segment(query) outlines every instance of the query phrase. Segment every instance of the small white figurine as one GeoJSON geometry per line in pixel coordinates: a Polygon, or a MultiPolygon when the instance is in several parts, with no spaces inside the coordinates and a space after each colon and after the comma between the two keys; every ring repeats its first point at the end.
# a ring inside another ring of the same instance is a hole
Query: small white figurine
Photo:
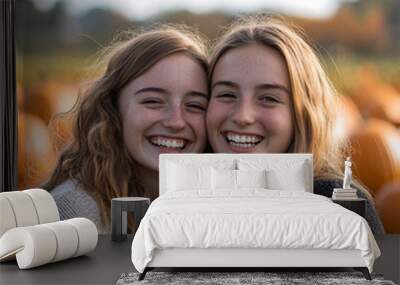
{"type": "Polygon", "coordinates": [[[352,163],[349,156],[346,160],[345,163],[344,179],[343,182],[343,189],[349,189],[351,188],[352,172],[351,168],[352,164],[352,163]]]}

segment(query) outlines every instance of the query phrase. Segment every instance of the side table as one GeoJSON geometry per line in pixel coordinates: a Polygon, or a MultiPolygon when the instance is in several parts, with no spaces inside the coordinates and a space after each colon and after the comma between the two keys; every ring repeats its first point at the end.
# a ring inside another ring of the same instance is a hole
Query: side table
{"type": "Polygon", "coordinates": [[[150,199],[143,197],[121,197],[117,198],[113,198],[111,202],[111,235],[112,241],[122,241],[126,239],[127,235],[127,212],[132,212],[134,217],[135,224],[135,228],[133,234],[135,233],[137,228],[139,225],[141,220],[144,216],[150,204],[150,199]]]}
{"type": "Polygon", "coordinates": [[[350,210],[358,214],[364,218],[365,218],[366,214],[366,200],[361,198],[357,198],[355,199],[347,199],[349,200],[341,199],[332,199],[333,202],[340,205],[345,208],[350,210]]]}

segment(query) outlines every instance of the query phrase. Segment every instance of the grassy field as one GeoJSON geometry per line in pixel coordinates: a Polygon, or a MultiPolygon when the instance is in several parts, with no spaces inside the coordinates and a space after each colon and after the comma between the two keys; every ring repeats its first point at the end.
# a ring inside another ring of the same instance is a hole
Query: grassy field
{"type": "Polygon", "coordinates": [[[359,80],[366,80],[375,79],[394,86],[398,89],[400,88],[400,55],[394,56],[371,56],[349,55],[341,55],[334,58],[324,58],[323,62],[329,75],[335,86],[340,92],[346,93],[353,89],[355,85],[360,83],[359,80]],[[367,73],[370,77],[359,77],[367,73]]]}
{"type": "MultiPolygon", "coordinates": [[[[83,80],[94,77],[99,70],[96,55],[87,53],[74,53],[70,54],[48,54],[45,56],[17,56],[17,80],[27,87],[35,85],[43,80],[48,80],[60,82],[77,83],[83,80]]],[[[335,86],[340,92],[345,93],[352,89],[359,79],[360,71],[368,69],[369,76],[376,76],[382,81],[400,88],[400,55],[394,56],[377,56],[355,55],[344,54],[331,57],[326,57],[322,58],[322,62],[335,86]]],[[[364,78],[363,80],[368,80],[368,78],[364,78]]]]}

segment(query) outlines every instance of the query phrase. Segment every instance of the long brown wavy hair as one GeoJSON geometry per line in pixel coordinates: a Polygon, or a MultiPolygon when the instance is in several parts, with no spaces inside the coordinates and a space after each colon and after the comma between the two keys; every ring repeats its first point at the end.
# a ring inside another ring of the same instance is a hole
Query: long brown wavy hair
{"type": "Polygon", "coordinates": [[[209,81],[211,83],[214,69],[220,58],[227,52],[233,49],[256,43],[274,48],[284,57],[288,70],[292,93],[294,136],[287,152],[294,153],[313,153],[314,159],[314,178],[339,178],[342,174],[343,159],[348,150],[347,143],[338,141],[333,132],[336,113],[335,109],[337,97],[336,92],[317,57],[315,52],[305,39],[304,35],[300,29],[290,24],[280,16],[260,14],[255,16],[243,17],[233,23],[216,42],[210,56],[209,81]]]}
{"type": "Polygon", "coordinates": [[[42,188],[50,190],[69,179],[77,181],[82,188],[95,199],[99,207],[103,224],[108,225],[110,220],[110,202],[112,198],[124,196],[148,196],[137,174],[137,163],[129,154],[123,142],[122,124],[117,105],[120,91],[131,81],[139,77],[162,59],[174,53],[184,53],[198,62],[207,74],[207,47],[203,38],[184,26],[161,25],[139,34],[124,32],[124,40],[117,40],[108,48],[103,58],[106,63],[105,70],[98,79],[92,82],[79,101],[74,111],[76,114],[73,126],[73,138],[71,144],[63,151],[55,168],[50,178],[42,188]]]}

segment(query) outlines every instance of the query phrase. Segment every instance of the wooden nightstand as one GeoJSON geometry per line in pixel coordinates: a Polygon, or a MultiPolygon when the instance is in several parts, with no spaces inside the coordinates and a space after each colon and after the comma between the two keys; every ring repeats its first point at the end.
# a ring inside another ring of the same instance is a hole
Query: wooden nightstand
{"type": "Polygon", "coordinates": [[[358,198],[350,200],[346,200],[332,199],[333,202],[338,204],[345,208],[350,210],[358,214],[364,218],[365,218],[366,208],[366,199],[358,198]]]}

